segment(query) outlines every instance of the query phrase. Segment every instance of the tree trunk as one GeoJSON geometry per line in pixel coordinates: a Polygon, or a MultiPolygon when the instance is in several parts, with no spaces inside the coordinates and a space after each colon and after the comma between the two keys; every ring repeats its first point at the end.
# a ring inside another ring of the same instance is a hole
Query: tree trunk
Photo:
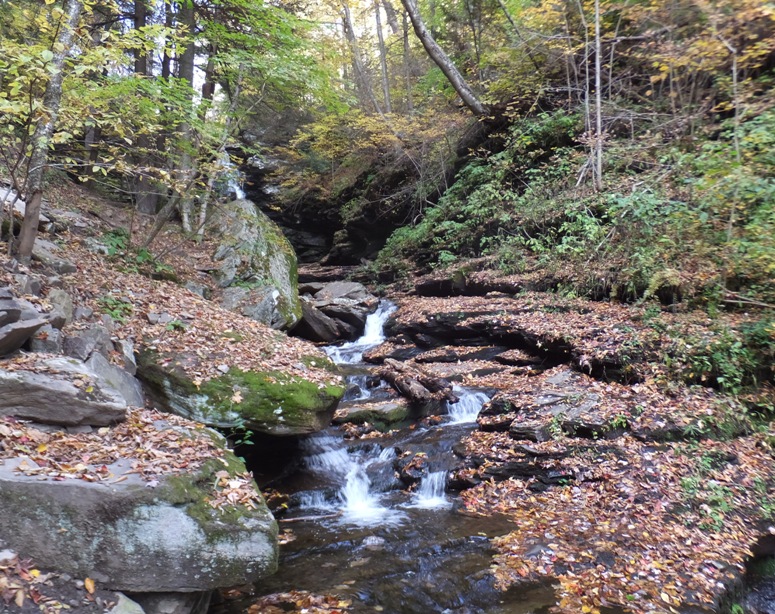
{"type": "Polygon", "coordinates": [[[382,0],[382,5],[386,13],[387,21],[393,35],[397,35],[399,32],[399,28],[397,18],[397,13],[390,0],[382,0]]]}
{"type": "Polygon", "coordinates": [[[359,91],[362,104],[366,102],[371,102],[375,111],[382,116],[382,110],[375,96],[369,75],[365,67],[355,33],[348,1],[344,0],[341,3],[345,35],[351,50],[357,90],[359,91]]]}
{"type": "Polygon", "coordinates": [[[595,123],[596,128],[594,145],[595,161],[595,187],[598,192],[602,192],[603,186],[602,180],[603,174],[603,145],[602,122],[602,89],[601,78],[602,62],[601,31],[600,0],[595,0],[595,123]]]}
{"type": "Polygon", "coordinates": [[[437,43],[424,24],[416,4],[415,0],[401,0],[404,7],[412,23],[415,32],[429,56],[438,66],[465,104],[474,115],[480,116],[487,115],[489,110],[478,98],[450,59],[437,43]]]}
{"type": "Polygon", "coordinates": [[[386,113],[392,113],[392,108],[390,94],[389,79],[387,61],[387,56],[382,27],[380,12],[380,4],[378,0],[375,0],[374,5],[379,48],[383,97],[386,113]]]}
{"type": "MultiPolygon", "coordinates": [[[[190,90],[190,98],[188,102],[193,108],[194,90],[195,44],[194,37],[196,25],[194,7],[192,0],[183,0],[179,12],[180,23],[186,27],[188,31],[189,41],[178,60],[178,78],[188,82],[190,90]]],[[[177,178],[180,183],[189,186],[193,185],[192,179],[195,173],[194,162],[191,152],[193,145],[193,130],[189,119],[187,119],[179,126],[181,156],[177,168],[177,178]]],[[[180,194],[179,207],[183,230],[188,233],[192,231],[191,218],[191,212],[192,200],[188,189],[180,194]]],[[[188,110],[189,114],[193,112],[192,108],[188,110]]]]}
{"type": "MultiPolygon", "coordinates": [[[[156,213],[159,197],[151,179],[142,169],[135,177],[135,185],[133,189],[137,211],[151,215],[156,213]]],[[[137,138],[137,146],[139,153],[136,162],[139,167],[147,166],[150,153],[151,139],[147,134],[139,134],[137,138]]],[[[146,77],[150,75],[148,55],[144,49],[136,49],[134,63],[134,72],[141,77],[146,77]]],[[[145,27],[147,23],[147,8],[144,0],[135,0],[135,11],[134,26],[136,30],[145,27]]]]}
{"type": "Polygon", "coordinates": [[[64,23],[60,23],[59,30],[53,47],[53,56],[50,62],[50,78],[46,86],[43,101],[43,115],[38,121],[31,142],[32,150],[30,156],[25,190],[26,194],[26,208],[21,230],[18,251],[19,260],[27,266],[30,262],[39,221],[43,187],[43,175],[47,163],[49,143],[55,128],[61,101],[64,72],[64,63],[73,42],[74,30],[78,23],[83,6],[80,0],[66,0],[64,8],[64,23]]]}
{"type": "Polygon", "coordinates": [[[403,35],[403,62],[404,76],[406,91],[406,109],[408,114],[412,114],[414,110],[412,93],[411,72],[411,58],[409,40],[409,33],[407,12],[403,11],[402,17],[403,35]]]}

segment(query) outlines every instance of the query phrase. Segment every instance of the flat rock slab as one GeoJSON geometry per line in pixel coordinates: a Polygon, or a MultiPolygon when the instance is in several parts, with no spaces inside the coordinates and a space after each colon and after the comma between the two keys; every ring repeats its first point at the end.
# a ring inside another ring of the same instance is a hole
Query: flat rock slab
{"type": "Polygon", "coordinates": [[[107,426],[126,419],[127,402],[119,392],[87,366],[75,360],[64,358],[53,358],[40,361],[35,366],[36,371],[21,369],[16,370],[0,369],[0,416],[12,416],[46,424],[65,426],[107,426]]]}
{"type": "Polygon", "coordinates": [[[36,333],[38,329],[47,324],[47,320],[40,318],[29,320],[22,320],[10,323],[0,327],[0,356],[9,354],[17,350],[23,346],[30,337],[36,333]]]}
{"type": "Polygon", "coordinates": [[[251,583],[275,571],[277,525],[262,500],[252,506],[241,505],[224,511],[214,509],[206,500],[225,465],[214,459],[197,473],[160,477],[152,483],[144,482],[132,469],[131,461],[123,460],[106,467],[116,478],[111,481],[93,482],[80,479],[42,480],[40,475],[28,475],[17,469],[26,459],[7,459],[0,467],[0,535],[9,546],[57,570],[79,578],[91,577],[100,585],[115,590],[139,592],[178,592],[207,591],[222,587],[251,583]]]}

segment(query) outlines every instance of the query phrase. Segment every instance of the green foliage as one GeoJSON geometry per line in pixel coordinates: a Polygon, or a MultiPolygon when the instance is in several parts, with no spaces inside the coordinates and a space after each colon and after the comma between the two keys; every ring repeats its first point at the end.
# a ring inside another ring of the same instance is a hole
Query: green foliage
{"type": "Polygon", "coordinates": [[[669,360],[669,366],[687,381],[716,385],[726,392],[736,395],[773,378],[773,357],[775,353],[775,327],[771,314],[755,322],[744,325],[738,331],[722,325],[717,325],[710,336],[682,338],[676,339],[675,348],[669,360]]]}
{"type": "Polygon", "coordinates": [[[105,313],[111,317],[115,321],[122,324],[126,322],[133,312],[133,304],[126,298],[110,293],[99,298],[98,301],[105,313]]]}

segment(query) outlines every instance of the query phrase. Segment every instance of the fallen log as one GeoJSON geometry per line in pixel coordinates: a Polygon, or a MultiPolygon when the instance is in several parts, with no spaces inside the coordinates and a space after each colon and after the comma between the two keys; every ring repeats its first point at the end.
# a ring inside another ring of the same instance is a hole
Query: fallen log
{"type": "Polygon", "coordinates": [[[453,391],[452,384],[446,380],[428,375],[418,368],[387,358],[379,372],[380,377],[387,382],[400,394],[409,400],[412,405],[419,407],[424,407],[432,403],[445,400],[454,403],[459,400],[453,391]]]}

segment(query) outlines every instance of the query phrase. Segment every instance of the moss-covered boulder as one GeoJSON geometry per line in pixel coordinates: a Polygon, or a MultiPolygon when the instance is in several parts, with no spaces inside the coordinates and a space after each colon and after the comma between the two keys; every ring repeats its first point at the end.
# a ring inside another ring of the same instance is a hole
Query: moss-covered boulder
{"type": "Polygon", "coordinates": [[[267,434],[281,436],[307,434],[324,429],[330,422],[339,401],[344,393],[344,387],[336,380],[322,381],[313,378],[324,367],[334,368],[333,363],[322,357],[307,357],[308,368],[301,363],[295,373],[275,369],[266,371],[246,370],[234,366],[224,370],[220,375],[201,381],[190,375],[192,366],[199,361],[195,353],[183,353],[163,358],[156,351],[145,349],[139,353],[138,374],[152,392],[157,402],[168,411],[209,425],[223,428],[240,427],[267,434]],[[307,378],[300,375],[305,369],[309,372],[307,378]]]}
{"type": "Polygon", "coordinates": [[[220,287],[236,286],[242,288],[240,293],[229,292],[224,296],[224,306],[278,329],[290,329],[301,319],[301,305],[298,293],[297,259],[293,248],[278,226],[257,208],[252,201],[241,199],[224,205],[220,210],[215,222],[221,240],[213,259],[221,264],[213,274],[220,287]]]}
{"type": "Polygon", "coordinates": [[[131,592],[193,592],[251,583],[274,572],[277,564],[277,525],[243,463],[223,446],[223,437],[176,417],[165,418],[157,412],[134,410],[124,425],[92,434],[55,435],[15,423],[0,423],[7,440],[33,441],[31,457],[18,457],[18,447],[0,447],[0,540],[7,547],[32,558],[61,573],[94,580],[100,587],[131,592]],[[97,462],[64,464],[70,457],[82,459],[82,455],[90,456],[97,462]]]}

